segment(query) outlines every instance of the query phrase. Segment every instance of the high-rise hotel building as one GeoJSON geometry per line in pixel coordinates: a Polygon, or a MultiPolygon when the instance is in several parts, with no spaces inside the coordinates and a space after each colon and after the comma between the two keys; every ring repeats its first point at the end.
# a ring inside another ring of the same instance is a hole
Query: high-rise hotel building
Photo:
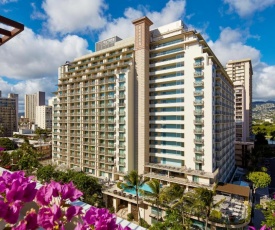
{"type": "Polygon", "coordinates": [[[252,66],[251,59],[243,59],[239,60],[230,60],[226,65],[226,70],[228,75],[233,82],[234,86],[235,96],[235,135],[236,133],[235,142],[235,155],[236,165],[242,167],[247,167],[248,162],[247,159],[247,154],[252,151],[252,149],[254,146],[254,142],[251,141],[252,127],[252,79],[253,71],[252,66]]]}
{"type": "Polygon", "coordinates": [[[236,141],[240,141],[244,142],[249,140],[252,133],[252,78],[253,72],[252,68],[251,59],[244,59],[240,60],[230,60],[226,66],[226,70],[229,76],[233,82],[235,91],[235,109],[236,131],[236,141]]]}
{"type": "Polygon", "coordinates": [[[134,37],[122,40],[116,37],[96,43],[96,52],[75,59],[59,68],[58,91],[53,122],[53,160],[59,164],[63,164],[71,168],[79,167],[84,171],[98,177],[107,177],[113,180],[122,178],[128,172],[134,169],[148,177],[161,179],[163,183],[170,182],[193,186],[204,185],[209,186],[215,181],[226,181],[233,171],[235,162],[234,155],[234,97],[233,84],[222,66],[201,35],[194,30],[188,30],[181,21],[175,22],[150,31],[152,23],[146,16],[134,21],[135,33],[134,37]]]}

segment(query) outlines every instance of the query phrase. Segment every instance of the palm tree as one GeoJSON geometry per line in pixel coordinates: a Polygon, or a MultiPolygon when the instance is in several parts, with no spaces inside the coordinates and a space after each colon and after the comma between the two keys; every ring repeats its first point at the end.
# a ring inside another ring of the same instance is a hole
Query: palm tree
{"type": "Polygon", "coordinates": [[[138,175],[137,171],[133,170],[125,176],[124,175],[124,180],[125,182],[121,184],[121,186],[123,189],[124,190],[130,189],[134,189],[136,193],[136,198],[138,213],[138,222],[140,219],[139,203],[139,194],[141,187],[150,179],[148,178],[144,179],[142,175],[138,175]]]}
{"type": "Polygon", "coordinates": [[[214,202],[214,197],[216,193],[216,187],[215,185],[213,190],[210,190],[202,187],[196,188],[194,190],[195,205],[198,207],[201,207],[202,210],[205,210],[205,230],[207,230],[207,227],[211,212],[212,209],[218,207],[222,202],[223,204],[224,200],[221,200],[215,203],[214,202]]]}
{"type": "Polygon", "coordinates": [[[159,220],[159,213],[160,205],[160,201],[162,190],[160,181],[156,179],[153,179],[148,182],[147,183],[151,190],[151,192],[145,191],[146,190],[141,190],[141,194],[150,198],[151,198],[150,201],[151,203],[156,205],[157,207],[157,220],[159,220]]]}

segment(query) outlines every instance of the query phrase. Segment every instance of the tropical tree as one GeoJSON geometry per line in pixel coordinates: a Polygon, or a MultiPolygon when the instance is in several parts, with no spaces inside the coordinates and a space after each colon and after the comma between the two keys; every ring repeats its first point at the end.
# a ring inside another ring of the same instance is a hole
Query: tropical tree
{"type": "Polygon", "coordinates": [[[271,182],[271,178],[270,175],[265,172],[256,171],[254,172],[250,172],[247,177],[253,184],[253,194],[255,194],[257,188],[264,188],[268,186],[271,182]]]}
{"type": "Polygon", "coordinates": [[[273,199],[269,201],[266,201],[264,204],[264,205],[259,204],[255,207],[261,210],[265,218],[264,219],[262,222],[262,224],[271,229],[274,229],[275,227],[275,218],[274,214],[275,206],[275,200],[273,199]]]}
{"type": "Polygon", "coordinates": [[[149,229],[150,230],[168,230],[166,229],[175,230],[187,230],[191,229],[191,225],[192,223],[190,219],[190,218],[183,223],[182,218],[182,214],[180,210],[176,208],[171,208],[167,209],[165,218],[163,222],[158,222],[152,225],[149,229]]]}
{"type": "Polygon", "coordinates": [[[178,219],[178,223],[179,221],[182,227],[183,225],[183,229],[190,229],[190,215],[193,215],[199,213],[200,216],[201,214],[202,213],[197,211],[199,207],[196,206],[196,199],[194,199],[194,195],[191,191],[186,193],[185,194],[183,190],[179,197],[177,198],[170,203],[171,205],[171,209],[174,210],[178,210],[177,212],[173,212],[174,216],[176,213],[180,214],[180,217],[178,219]]]}
{"type": "Polygon", "coordinates": [[[55,167],[51,165],[45,165],[47,166],[40,167],[37,171],[36,175],[38,179],[44,182],[49,182],[56,177],[57,172],[55,171],[55,167]]]}
{"type": "Polygon", "coordinates": [[[125,190],[130,189],[134,189],[136,193],[136,198],[138,214],[138,221],[139,221],[141,217],[140,218],[139,203],[139,194],[142,187],[149,179],[150,178],[145,178],[141,175],[138,175],[137,171],[133,170],[125,176],[124,175],[124,180],[125,182],[121,184],[121,185],[124,191],[125,190]]]}
{"type": "Polygon", "coordinates": [[[25,170],[28,174],[32,174],[35,170],[41,166],[41,165],[38,160],[37,155],[32,153],[25,153],[22,157],[17,163],[17,165],[20,170],[25,170]]]}
{"type": "Polygon", "coordinates": [[[0,148],[0,167],[2,167],[6,168],[10,167],[11,163],[11,157],[9,153],[5,151],[2,151],[0,148]]]}
{"type": "Polygon", "coordinates": [[[157,220],[159,220],[160,205],[160,201],[162,190],[160,181],[156,179],[153,179],[146,183],[150,188],[151,191],[149,192],[145,190],[141,190],[141,194],[149,198],[149,202],[150,202],[154,205],[156,205],[157,209],[157,220]]]}
{"type": "Polygon", "coordinates": [[[17,146],[13,141],[8,138],[0,138],[0,147],[6,148],[4,149],[7,150],[13,150],[17,148],[17,146]]]}
{"type": "Polygon", "coordinates": [[[206,188],[203,187],[199,187],[194,189],[194,194],[195,202],[194,204],[201,207],[205,215],[205,230],[207,230],[207,227],[209,219],[211,214],[211,210],[219,206],[225,200],[221,200],[215,203],[214,200],[215,193],[216,189],[210,190],[206,188]]]}

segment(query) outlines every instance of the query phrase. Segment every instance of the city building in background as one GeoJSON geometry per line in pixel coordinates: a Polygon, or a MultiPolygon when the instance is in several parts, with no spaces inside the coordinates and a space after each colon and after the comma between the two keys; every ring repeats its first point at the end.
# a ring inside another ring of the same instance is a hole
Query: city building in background
{"type": "Polygon", "coordinates": [[[235,94],[235,110],[236,132],[236,141],[240,141],[242,142],[249,141],[252,133],[252,78],[253,72],[252,68],[251,59],[244,59],[240,60],[230,60],[226,65],[226,70],[231,80],[233,81],[235,94]]]}
{"type": "Polygon", "coordinates": [[[35,123],[36,115],[36,106],[40,106],[45,105],[45,92],[40,92],[40,91],[34,94],[26,94],[25,97],[25,118],[29,118],[29,120],[31,123],[35,123]]]}
{"type": "Polygon", "coordinates": [[[0,90],[0,136],[9,137],[10,137],[14,134],[12,133],[17,131],[18,123],[18,94],[8,94],[8,98],[6,98],[2,97],[1,92],[0,90]]]}
{"type": "Polygon", "coordinates": [[[226,70],[231,80],[233,81],[235,94],[235,134],[236,132],[235,143],[236,165],[242,167],[247,167],[247,157],[254,147],[254,143],[251,138],[252,134],[252,78],[253,72],[252,68],[251,59],[244,59],[240,60],[230,60],[226,65],[226,70]]]}
{"type": "Polygon", "coordinates": [[[227,181],[233,173],[235,164],[234,141],[235,136],[234,121],[234,91],[232,82],[222,66],[201,35],[194,30],[188,30],[181,21],[175,22],[151,31],[149,28],[152,23],[148,18],[144,17],[133,22],[135,27],[135,37],[121,40],[116,37],[102,41],[103,45],[97,44],[101,49],[91,54],[80,57],[71,62],[67,62],[59,68],[58,91],[58,104],[54,110],[53,135],[53,154],[54,162],[66,165],[70,168],[79,167],[84,171],[97,177],[107,178],[111,180],[122,179],[125,174],[133,169],[137,169],[139,173],[147,177],[160,179],[164,183],[177,183],[188,186],[211,186],[216,181],[227,181]]]}
{"type": "Polygon", "coordinates": [[[51,130],[52,128],[52,106],[49,106],[44,105],[40,106],[36,106],[36,115],[35,124],[39,127],[43,129],[51,130]]]}

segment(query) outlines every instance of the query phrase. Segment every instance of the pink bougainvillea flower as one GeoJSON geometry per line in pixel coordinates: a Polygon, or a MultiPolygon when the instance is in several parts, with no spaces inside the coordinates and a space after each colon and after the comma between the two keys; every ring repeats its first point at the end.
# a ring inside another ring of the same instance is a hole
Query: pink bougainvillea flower
{"type": "Polygon", "coordinates": [[[14,224],[16,223],[19,217],[20,211],[22,207],[22,205],[20,201],[15,201],[12,205],[8,206],[6,212],[5,217],[3,218],[7,223],[14,224]]]}
{"type": "Polygon", "coordinates": [[[54,197],[58,197],[60,195],[62,186],[60,183],[54,181],[50,181],[52,182],[48,185],[52,188],[53,191],[52,194],[54,197]]]}
{"type": "Polygon", "coordinates": [[[53,189],[52,187],[47,184],[43,186],[37,191],[36,195],[36,199],[37,203],[43,206],[44,205],[49,205],[52,199],[53,189]]]}
{"type": "Polygon", "coordinates": [[[6,215],[8,207],[8,203],[7,205],[4,201],[0,200],[0,219],[4,219],[6,215]]]}
{"type": "Polygon", "coordinates": [[[74,201],[83,195],[83,193],[77,189],[76,188],[72,182],[68,183],[70,184],[66,184],[62,185],[61,192],[61,198],[65,200],[68,199],[72,202],[74,201]]]}
{"type": "Polygon", "coordinates": [[[263,225],[260,229],[261,230],[269,230],[271,229],[265,226],[267,225],[263,225]]]}
{"type": "MultiPolygon", "coordinates": [[[[61,218],[62,214],[61,208],[58,206],[54,204],[51,208],[45,207],[40,209],[38,213],[37,221],[39,225],[46,229],[52,229],[58,224],[59,226],[59,219],[61,218]]],[[[60,226],[61,228],[61,225],[60,226]]]]}
{"type": "Polygon", "coordinates": [[[36,182],[29,182],[31,183],[26,183],[23,185],[22,185],[24,193],[23,194],[22,201],[24,202],[28,202],[33,201],[34,197],[35,198],[37,191],[36,186],[36,182]]]}
{"type": "Polygon", "coordinates": [[[117,229],[116,218],[116,216],[108,211],[108,209],[91,207],[86,213],[84,217],[83,218],[84,224],[91,225],[92,225],[96,228],[94,229],[107,229],[105,230],[112,229],[117,229]]]}
{"type": "Polygon", "coordinates": [[[20,221],[20,222],[17,226],[12,228],[12,230],[35,230],[39,227],[37,221],[37,215],[34,209],[31,210],[31,211],[27,213],[26,218],[25,216],[24,220],[20,221]]]}
{"type": "Polygon", "coordinates": [[[37,221],[39,225],[40,226],[46,229],[53,229],[54,225],[54,218],[52,212],[50,208],[41,208],[38,213],[37,221]]]}
{"type": "Polygon", "coordinates": [[[78,206],[70,206],[67,210],[65,214],[65,217],[66,215],[68,221],[70,222],[72,218],[76,216],[81,214],[82,212],[82,207],[78,206]]]}

